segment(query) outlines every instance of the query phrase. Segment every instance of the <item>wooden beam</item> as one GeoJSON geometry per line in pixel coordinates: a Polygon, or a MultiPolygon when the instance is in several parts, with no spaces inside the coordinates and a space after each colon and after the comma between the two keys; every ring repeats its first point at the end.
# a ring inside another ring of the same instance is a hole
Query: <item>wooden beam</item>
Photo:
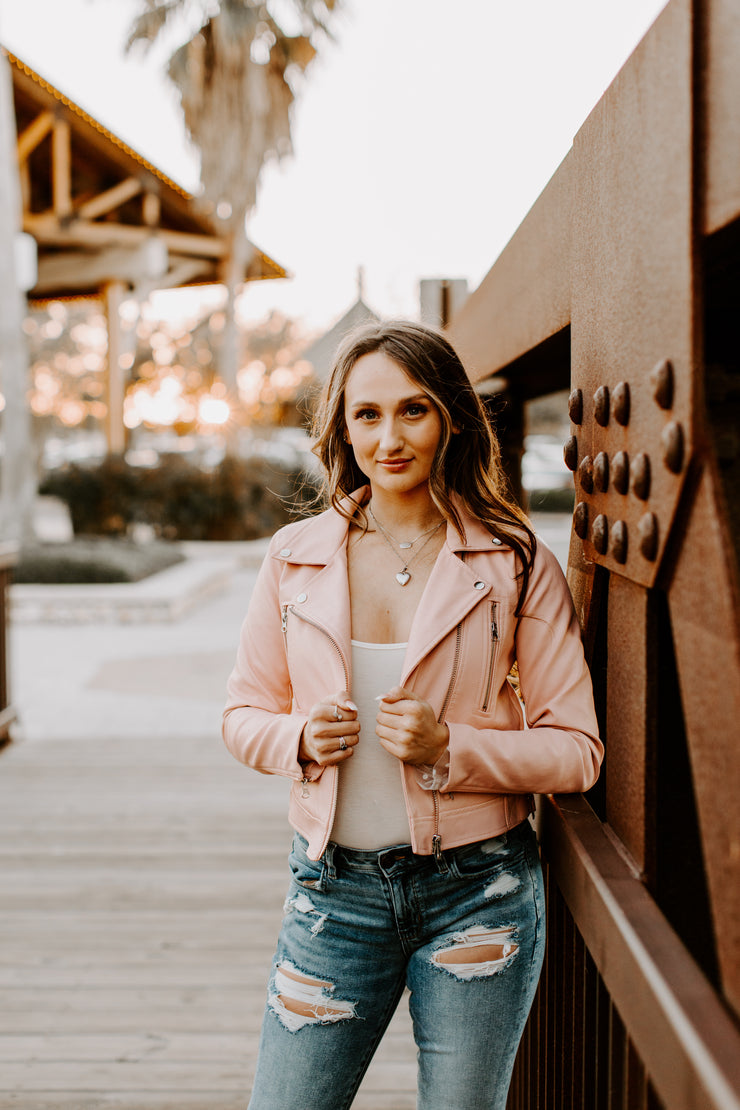
{"type": "MultiPolygon", "coordinates": [[[[40,215],[27,214],[24,218],[24,229],[34,236],[41,246],[65,246],[85,248],[98,248],[110,245],[137,244],[151,236],[151,228],[110,222],[100,223],[76,220],[62,226],[53,213],[40,215]]],[[[228,242],[216,236],[186,233],[160,229],[158,233],[170,251],[205,258],[222,258],[228,253],[228,242]]]]}
{"type": "Polygon", "coordinates": [[[52,135],[52,149],[53,153],[52,164],[53,209],[56,216],[60,219],[66,219],[72,212],[71,187],[71,139],[69,122],[63,117],[58,117],[54,120],[52,135]]]}
{"type": "Polygon", "coordinates": [[[92,220],[117,208],[142,191],[142,184],[137,178],[129,177],[80,205],[75,211],[80,218],[92,220]]]}
{"type": "Polygon", "coordinates": [[[17,144],[18,164],[23,165],[33,151],[51,131],[54,124],[55,117],[53,112],[47,110],[40,112],[18,137],[17,144]]]}
{"type": "Polygon", "coordinates": [[[160,222],[161,214],[161,200],[158,194],[148,190],[144,195],[142,205],[142,217],[144,224],[150,227],[158,227],[160,222]]]}
{"type": "Polygon", "coordinates": [[[123,421],[123,407],[125,391],[124,375],[121,365],[122,343],[122,329],[120,315],[120,306],[127,292],[125,284],[119,281],[114,281],[105,285],[103,292],[108,328],[108,362],[106,431],[109,454],[122,455],[125,450],[125,429],[123,421]]]}
{"type": "MultiPolygon", "coordinates": [[[[114,280],[134,284],[152,278],[155,287],[159,287],[159,277],[152,273],[151,259],[146,242],[137,245],[112,247],[95,252],[75,251],[64,251],[42,256],[39,261],[38,279],[31,295],[38,297],[54,294],[61,288],[72,290],[96,290],[103,284],[114,280]]],[[[204,263],[199,260],[194,264],[201,269],[204,263]]]]}

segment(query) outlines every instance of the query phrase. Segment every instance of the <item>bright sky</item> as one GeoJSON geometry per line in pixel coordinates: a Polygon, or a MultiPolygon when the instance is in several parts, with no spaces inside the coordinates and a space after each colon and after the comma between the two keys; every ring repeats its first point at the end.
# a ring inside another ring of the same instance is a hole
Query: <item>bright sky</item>
{"type": "MultiPolygon", "coordinates": [[[[336,40],[311,67],[294,114],[294,157],[264,171],[258,204],[248,227],[253,240],[294,275],[290,281],[252,283],[243,306],[247,316],[262,317],[274,306],[318,329],[331,325],[356,299],[358,265],[365,270],[365,299],[378,313],[418,316],[418,281],[424,277],[465,277],[472,289],[479,283],[569,149],[575,133],[662,8],[666,0],[347,0],[335,24],[336,40]]],[[[197,187],[197,161],[185,138],[176,96],[163,77],[165,52],[124,56],[123,45],[137,0],[0,0],[0,41],[157,166],[191,190],[197,187]]]]}

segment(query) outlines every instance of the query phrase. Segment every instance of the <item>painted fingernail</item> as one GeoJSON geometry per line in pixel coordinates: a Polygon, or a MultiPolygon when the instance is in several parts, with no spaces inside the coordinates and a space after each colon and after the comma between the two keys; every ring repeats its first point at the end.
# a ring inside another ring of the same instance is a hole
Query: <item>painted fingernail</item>
{"type": "Polygon", "coordinates": [[[346,708],[355,712],[358,712],[358,706],[353,702],[348,700],[344,703],[346,708]]]}

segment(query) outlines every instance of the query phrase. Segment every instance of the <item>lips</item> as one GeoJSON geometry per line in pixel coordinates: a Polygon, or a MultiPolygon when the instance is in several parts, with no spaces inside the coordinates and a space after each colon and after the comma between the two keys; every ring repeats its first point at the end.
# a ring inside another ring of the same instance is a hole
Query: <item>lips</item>
{"type": "Polygon", "coordinates": [[[413,460],[404,458],[405,459],[379,460],[378,465],[382,466],[388,469],[400,469],[410,464],[413,460]]]}

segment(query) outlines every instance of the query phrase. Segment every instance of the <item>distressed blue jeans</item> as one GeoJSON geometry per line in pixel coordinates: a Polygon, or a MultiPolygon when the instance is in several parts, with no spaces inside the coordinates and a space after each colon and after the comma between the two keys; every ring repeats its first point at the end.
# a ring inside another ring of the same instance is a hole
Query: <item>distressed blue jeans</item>
{"type": "Polygon", "coordinates": [[[347,1110],[406,986],[418,1053],[418,1107],[422,1110],[504,1110],[514,1059],[539,978],[545,945],[544,888],[534,832],[527,821],[499,837],[443,852],[440,860],[414,854],[408,845],[376,851],[349,850],[331,843],[318,863],[307,858],[305,841],[296,834],[290,858],[292,877],[269,985],[256,1074],[249,1110],[347,1110]]]}

